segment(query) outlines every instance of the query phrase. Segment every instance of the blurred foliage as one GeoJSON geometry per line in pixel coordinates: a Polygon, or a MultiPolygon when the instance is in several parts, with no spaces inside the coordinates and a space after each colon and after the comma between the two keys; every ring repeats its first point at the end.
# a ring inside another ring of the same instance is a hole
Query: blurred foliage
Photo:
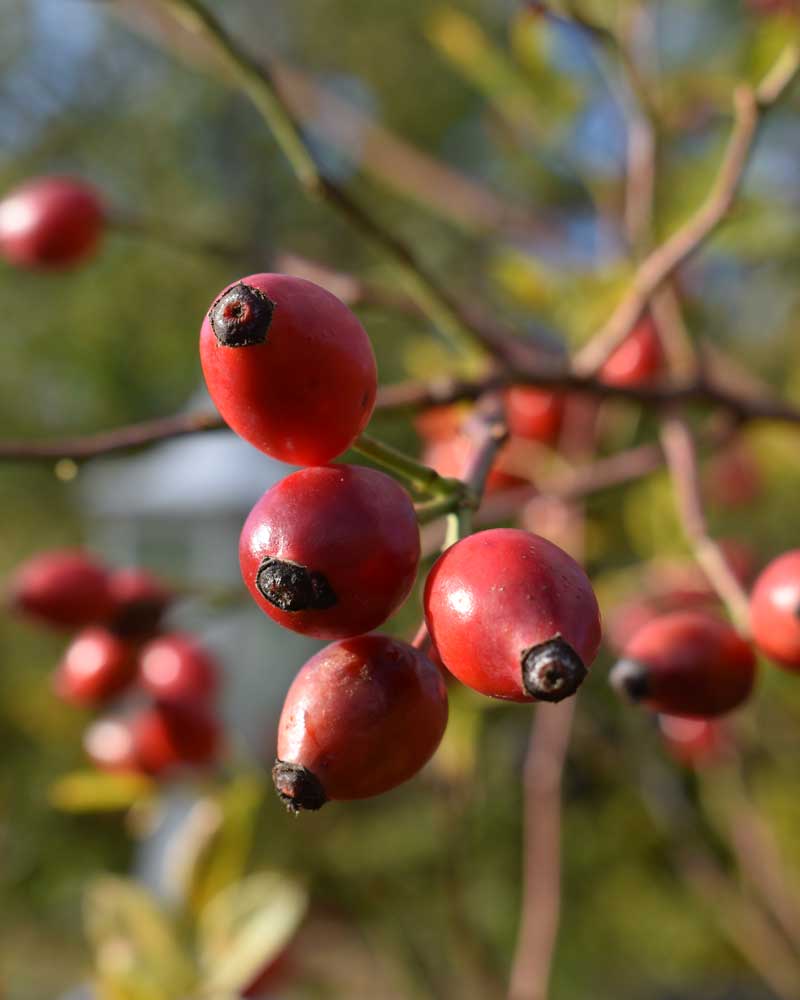
{"type": "MultiPolygon", "coordinates": [[[[514,942],[520,901],[521,771],[531,712],[454,691],[447,739],[426,775],[375,802],[336,804],[293,822],[266,791],[267,773],[197,787],[197,824],[176,872],[179,902],[165,900],[126,877],[161,806],[149,785],[87,774],[79,747],[84,717],[57,704],[48,683],[62,641],[2,616],[0,623],[0,847],[0,991],[7,1000],[50,998],[94,974],[108,1000],[229,999],[259,964],[282,951],[310,906],[294,950],[297,973],[283,989],[290,997],[501,997],[514,942]],[[83,896],[91,958],[77,917],[83,896]]],[[[195,341],[201,317],[220,286],[291,251],[382,282],[390,272],[336,217],[303,199],[277,149],[246,100],[127,28],[108,4],[83,0],[5,0],[0,11],[0,189],[38,172],[71,172],[96,182],[116,211],[139,222],[140,232],[113,231],[90,264],[63,276],[0,271],[6,350],[0,372],[0,425],[7,436],[89,431],[178,411],[201,386],[195,341]]],[[[321,162],[416,248],[431,269],[519,326],[580,345],[605,318],[631,273],[616,220],[622,203],[625,135],[607,58],[582,32],[508,0],[382,0],[218,0],[213,6],[252,52],[276,54],[493,197],[505,222],[490,231],[439,206],[422,187],[403,199],[355,134],[336,150],[309,125],[321,162]]],[[[606,652],[580,695],[574,745],[566,775],[563,926],[554,969],[553,1000],[679,1000],[769,997],[720,929],[712,904],[682,871],[677,856],[700,835],[664,818],[692,804],[697,789],[666,760],[652,722],[618,705],[605,685],[606,652]]],[[[733,220],[681,274],[681,294],[692,333],[730,351],[745,371],[800,401],[798,99],[797,92],[769,120],[733,220]]],[[[655,226],[666,235],[705,196],[730,124],[730,93],[737,80],[758,78],[798,23],[782,15],[757,18],[738,0],[587,0],[578,6],[612,31],[643,6],[655,20],[643,40],[642,72],[663,116],[655,226]]],[[[641,592],[647,562],[685,553],[666,476],[656,476],[588,501],[590,568],[605,612],[641,592]]],[[[758,696],[739,723],[752,740],[745,776],[794,874],[800,869],[800,808],[795,790],[800,686],[766,664],[758,696]]],[[[0,574],[37,549],[95,539],[77,482],[63,482],[49,466],[0,466],[0,574]]],[[[798,443],[794,430],[759,426],[745,436],[764,482],[755,501],[712,509],[713,530],[748,543],[758,563],[797,543],[798,443]]],[[[446,371],[452,361],[422,320],[362,309],[386,383],[446,371]]],[[[653,420],[607,405],[602,414],[609,449],[653,438],[653,420]]],[[[400,446],[419,445],[408,421],[379,418],[376,431],[400,446]]],[[[407,636],[420,616],[417,593],[390,628],[407,636]]]]}

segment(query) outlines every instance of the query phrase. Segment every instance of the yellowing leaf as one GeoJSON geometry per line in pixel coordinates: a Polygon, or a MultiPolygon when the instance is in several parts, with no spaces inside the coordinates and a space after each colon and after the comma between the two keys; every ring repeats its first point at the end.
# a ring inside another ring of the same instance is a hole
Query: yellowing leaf
{"type": "Polygon", "coordinates": [[[154,784],[144,776],[132,773],[112,774],[98,771],[86,770],[73,772],[64,776],[52,785],[49,791],[49,800],[54,807],[62,811],[75,813],[117,811],[126,810],[147,796],[153,794],[154,784]]]}

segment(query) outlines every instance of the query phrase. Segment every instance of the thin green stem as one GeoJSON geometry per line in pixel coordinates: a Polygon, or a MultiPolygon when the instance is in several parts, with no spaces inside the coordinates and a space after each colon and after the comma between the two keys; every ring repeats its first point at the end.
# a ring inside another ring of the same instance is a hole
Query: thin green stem
{"type": "Polygon", "coordinates": [[[421,492],[430,494],[438,498],[449,498],[458,497],[464,489],[464,485],[460,480],[444,478],[431,468],[417,461],[401,451],[366,434],[361,434],[352,445],[354,451],[402,479],[421,492]]]}
{"type": "Polygon", "coordinates": [[[458,493],[454,493],[432,500],[423,502],[415,505],[415,509],[417,517],[418,523],[422,525],[429,523],[439,518],[456,510],[461,501],[458,493]]]}
{"type": "Polygon", "coordinates": [[[456,300],[445,291],[417,260],[410,248],[386,228],[339,186],[323,176],[268,67],[245,53],[232,38],[220,21],[197,0],[163,0],[179,22],[190,32],[203,35],[213,46],[222,64],[236,83],[250,99],[272,132],[303,189],[310,195],[321,198],[334,208],[389,258],[403,287],[454,349],[466,354],[492,346],[491,339],[474,325],[456,300]]]}

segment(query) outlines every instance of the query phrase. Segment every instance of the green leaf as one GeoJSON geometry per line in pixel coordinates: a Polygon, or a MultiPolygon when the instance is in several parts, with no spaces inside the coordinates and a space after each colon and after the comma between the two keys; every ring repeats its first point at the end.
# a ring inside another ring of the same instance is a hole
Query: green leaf
{"type": "Polygon", "coordinates": [[[113,774],[97,771],[74,771],[64,776],[54,783],[49,790],[49,799],[52,805],[61,811],[75,813],[117,811],[126,810],[152,794],[154,790],[153,783],[146,777],[136,774],[113,774]]]}
{"type": "Polygon", "coordinates": [[[258,776],[245,774],[238,777],[214,799],[210,800],[219,814],[219,821],[208,829],[206,837],[195,845],[194,862],[190,865],[186,895],[189,906],[195,914],[224,889],[242,877],[247,867],[260,806],[263,801],[263,781],[258,776]]]}
{"type": "Polygon", "coordinates": [[[87,890],[84,900],[84,920],[87,934],[94,953],[96,971],[103,986],[102,995],[127,1000],[181,1000],[197,981],[193,964],[182,947],[174,924],[150,893],[134,882],[116,877],[107,876],[96,880],[87,890]]]}
{"type": "Polygon", "coordinates": [[[306,890],[296,882],[278,873],[266,872],[253,875],[221,892],[205,907],[198,922],[197,950],[202,976],[202,996],[209,999],[224,991],[235,992],[244,988],[283,952],[298,929],[307,909],[308,897],[306,890]]]}

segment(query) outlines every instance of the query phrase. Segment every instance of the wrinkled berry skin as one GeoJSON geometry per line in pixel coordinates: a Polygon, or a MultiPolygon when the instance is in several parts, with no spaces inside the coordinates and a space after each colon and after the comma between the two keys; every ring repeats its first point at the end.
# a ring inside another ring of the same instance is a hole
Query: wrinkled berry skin
{"type": "Polygon", "coordinates": [[[140,654],[140,686],[158,701],[179,704],[203,703],[210,701],[216,693],[218,685],[218,668],[216,662],[209,652],[191,634],[171,633],[157,638],[145,645],[140,654]]]}
{"type": "Polygon", "coordinates": [[[755,643],[766,656],[783,666],[795,670],[800,670],[800,549],[784,553],[768,564],[757,579],[752,591],[750,602],[751,626],[755,643]]]}
{"type": "Polygon", "coordinates": [[[612,669],[611,684],[632,699],[660,713],[689,717],[710,718],[722,715],[736,708],[749,697],[755,680],[756,660],[750,645],[729,625],[703,611],[685,611],[659,616],[642,627],[626,645],[623,659],[612,669]]]}
{"type": "Polygon", "coordinates": [[[174,595],[151,574],[146,570],[133,567],[111,572],[109,586],[114,607],[114,611],[109,625],[117,634],[132,637],[145,638],[153,634],[158,628],[165,612],[174,599],[174,595]]]}
{"type": "Polygon", "coordinates": [[[414,583],[420,556],[419,532],[413,504],[407,492],[385,473],[359,466],[339,465],[303,469],[287,477],[264,494],[247,517],[240,539],[240,564],[244,581],[257,604],[271,618],[288,629],[318,638],[333,639],[362,634],[379,626],[403,603],[414,583]]]}
{"type": "Polygon", "coordinates": [[[329,800],[361,799],[378,795],[412,778],[433,755],[445,730],[448,714],[447,693],[439,670],[422,654],[407,644],[381,635],[368,635],[333,643],[311,658],[299,672],[286,697],[279,724],[277,759],[272,775],[279,794],[289,809],[315,809],[329,800]]]}
{"type": "Polygon", "coordinates": [[[507,418],[510,434],[552,446],[558,439],[564,415],[565,399],[564,394],[525,386],[514,386],[507,391],[505,401],[507,418]]]}
{"type": "Polygon", "coordinates": [[[200,337],[201,363],[208,390],[223,419],[237,434],[262,451],[281,461],[301,465],[326,464],[347,449],[366,426],[374,405],[377,382],[376,364],[369,338],[356,317],[331,293],[307,280],[282,274],[255,274],[226,288],[213,304],[202,326],[200,337]],[[246,319],[231,333],[231,321],[242,315],[246,319]],[[243,285],[248,299],[240,302],[243,285]],[[236,343],[227,347],[219,337],[236,343]]]}
{"type": "Polygon", "coordinates": [[[95,189],[79,180],[63,177],[45,177],[33,180],[7,194],[0,202],[0,255],[13,265],[35,269],[65,269],[83,262],[96,248],[105,227],[105,212],[103,204],[95,189]]]}
{"type": "Polygon", "coordinates": [[[217,756],[220,744],[220,733],[218,723],[210,710],[197,704],[173,704],[160,702],[143,711],[130,721],[134,742],[134,756],[140,771],[155,777],[168,775],[184,767],[199,767],[211,764],[217,756]]]}
{"type": "Polygon", "coordinates": [[[82,631],[69,645],[57,669],[54,680],[55,691],[64,701],[87,706],[102,704],[124,691],[134,680],[137,670],[137,652],[136,647],[105,628],[93,627],[82,631]]]}
{"type": "Polygon", "coordinates": [[[9,602],[12,610],[52,627],[66,629],[83,627],[108,620],[113,613],[114,603],[110,590],[108,571],[83,550],[58,550],[45,552],[35,556],[18,567],[9,584],[9,602]]]}
{"type": "Polygon", "coordinates": [[[629,387],[645,385],[658,379],[664,368],[665,359],[659,336],[653,321],[649,314],[645,314],[621,345],[614,351],[602,366],[599,372],[599,378],[610,385],[629,387]]]}
{"type": "Polygon", "coordinates": [[[448,670],[465,684],[486,695],[512,701],[559,700],[575,692],[596,654],[601,638],[600,614],[593,590],[584,570],[564,551],[537,535],[519,529],[495,529],[468,536],[443,553],[428,575],[424,599],[426,620],[432,639],[448,670]],[[546,651],[552,646],[556,659],[541,684],[526,675],[526,664],[538,650],[546,651]]]}

